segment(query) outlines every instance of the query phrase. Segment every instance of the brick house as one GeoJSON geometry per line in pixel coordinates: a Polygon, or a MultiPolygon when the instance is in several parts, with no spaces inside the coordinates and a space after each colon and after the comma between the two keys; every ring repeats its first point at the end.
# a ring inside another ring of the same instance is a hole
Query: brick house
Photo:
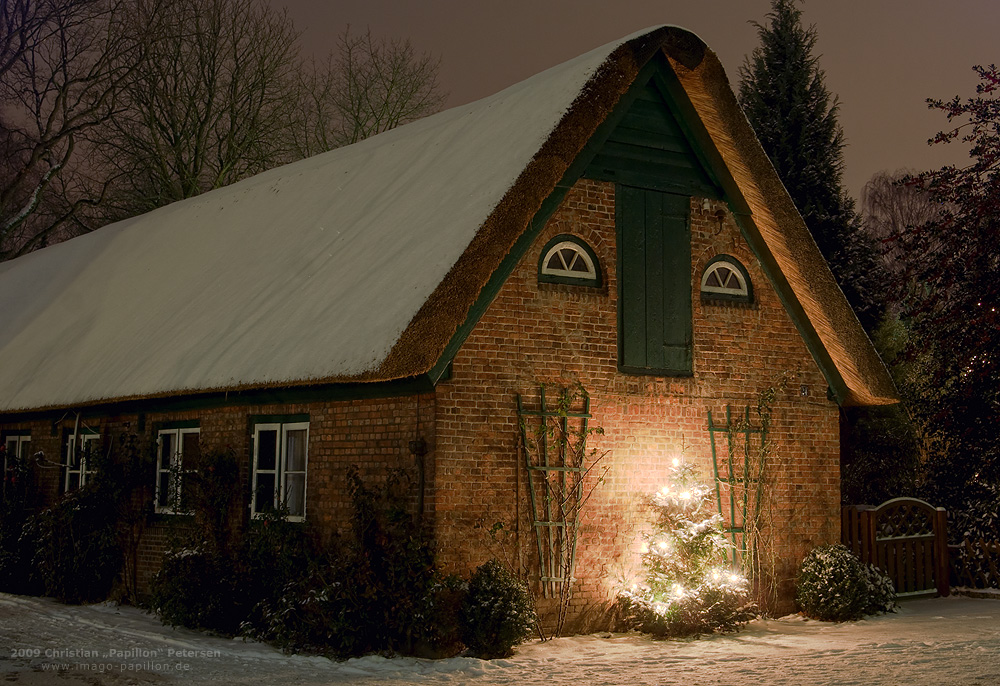
{"type": "Polygon", "coordinates": [[[785,378],[774,405],[770,550],[785,599],[796,563],[812,546],[839,541],[839,406],[895,403],[892,383],[743,116],[718,59],[696,36],[677,27],[660,27],[642,32],[555,67],[491,97],[111,226],[0,265],[0,430],[8,452],[37,455],[34,474],[42,503],[87,482],[86,450],[106,449],[122,430],[137,432],[156,453],[155,496],[143,550],[145,578],[155,571],[171,521],[164,476],[171,459],[188,460],[211,448],[229,446],[242,458],[248,516],[281,504],[325,534],[342,528],[350,506],[343,472],[354,463],[372,480],[399,466],[416,474],[413,502],[433,531],[440,560],[453,571],[465,571],[493,554],[482,527],[504,521],[525,561],[542,575],[520,419],[541,408],[541,388],[584,388],[589,396],[588,421],[605,432],[589,438],[608,470],[585,510],[576,557],[574,613],[601,606],[636,568],[635,532],[642,524],[642,495],[656,490],[672,457],[695,461],[707,478],[714,472],[709,418],[755,402],[759,392],[785,378]]]}

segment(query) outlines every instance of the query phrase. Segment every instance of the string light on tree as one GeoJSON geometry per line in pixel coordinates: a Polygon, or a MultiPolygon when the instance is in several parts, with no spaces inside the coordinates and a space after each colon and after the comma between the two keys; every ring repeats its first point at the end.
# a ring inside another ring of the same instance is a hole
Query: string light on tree
{"type": "Polygon", "coordinates": [[[749,584],[743,575],[724,566],[731,545],[723,534],[722,519],[715,508],[713,488],[699,480],[694,467],[678,458],[673,458],[669,482],[650,497],[650,505],[655,517],[653,531],[645,535],[639,548],[645,572],[644,579],[622,594],[621,602],[632,627],[659,635],[678,635],[736,630],[755,615],[749,599],[749,584]]]}

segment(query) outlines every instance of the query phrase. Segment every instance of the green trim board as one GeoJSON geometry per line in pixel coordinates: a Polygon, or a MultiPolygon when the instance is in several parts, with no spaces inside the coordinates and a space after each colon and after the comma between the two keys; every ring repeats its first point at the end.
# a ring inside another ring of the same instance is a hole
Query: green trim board
{"type": "MultiPolygon", "coordinates": [[[[658,55],[641,68],[636,78],[610,114],[599,125],[548,197],[544,200],[528,226],[522,233],[481,291],[463,323],[459,326],[428,375],[435,385],[489,306],[499,293],[502,287],[563,200],[566,194],[579,178],[588,177],[587,170],[608,139],[628,113],[633,103],[638,99],[652,79],[665,70],[676,80],[665,57],[658,55]]],[[[706,166],[705,170],[711,177],[712,167],[706,166]]],[[[680,121],[681,131],[688,131],[680,121]]],[[[670,97],[665,97],[664,101],[669,105],[670,97]]],[[[695,150],[699,160],[705,159],[695,150]]],[[[656,84],[661,84],[661,79],[655,79],[656,84]]]]}
{"type": "Polygon", "coordinates": [[[523,232],[486,285],[428,375],[435,385],[507,279],[577,179],[584,175],[594,158],[648,84],[652,82],[663,96],[663,101],[671,110],[680,129],[692,144],[690,148],[711,179],[721,190],[719,197],[726,202],[746,240],[792,321],[827,381],[836,401],[841,404],[848,393],[846,384],[762,237],[752,217],[750,206],[694,107],[665,57],[657,54],[639,72],[632,85],[609,116],[600,125],[532,219],[528,229],[523,232]]]}
{"type": "Polygon", "coordinates": [[[669,67],[662,56],[656,56],[640,73],[635,84],[643,84],[636,92],[635,97],[624,111],[617,125],[610,133],[584,173],[584,177],[681,194],[718,199],[722,197],[722,189],[702,155],[697,154],[695,140],[679,119],[680,113],[670,102],[671,97],[661,86],[660,72],[669,67]]]}
{"type": "Polygon", "coordinates": [[[251,427],[257,424],[278,424],[307,423],[311,420],[309,413],[296,413],[294,414],[249,415],[248,421],[251,427]]]}
{"type": "MultiPolygon", "coordinates": [[[[329,383],[278,388],[249,389],[236,391],[204,393],[193,395],[140,399],[110,403],[100,403],[78,409],[81,418],[178,412],[226,407],[239,407],[259,405],[306,404],[310,403],[410,396],[434,391],[434,385],[426,375],[393,381],[373,383],[329,383]]],[[[68,417],[66,408],[0,414],[0,423],[39,420],[58,422],[68,417]]],[[[445,365],[445,377],[450,376],[450,367],[445,365]]]]}
{"type": "Polygon", "coordinates": [[[655,78],[662,91],[671,96],[665,99],[679,111],[678,122],[698,144],[694,146],[694,151],[713,172],[724,193],[723,198],[732,212],[744,238],[759,261],[761,267],[826,380],[836,402],[841,405],[848,394],[847,386],[788,282],[766,244],[755,222],[749,205],[694,107],[672,69],[657,70],[655,78]]]}

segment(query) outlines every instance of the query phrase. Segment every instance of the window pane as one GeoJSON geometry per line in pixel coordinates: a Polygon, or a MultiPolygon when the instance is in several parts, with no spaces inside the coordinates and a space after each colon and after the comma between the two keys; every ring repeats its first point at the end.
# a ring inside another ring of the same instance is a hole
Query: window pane
{"type": "Polygon", "coordinates": [[[306,429],[295,429],[286,432],[286,444],[285,467],[286,471],[293,472],[298,472],[305,471],[306,455],[306,429]]]}
{"type": "Polygon", "coordinates": [[[77,471],[77,473],[70,473],[68,476],[68,481],[67,490],[70,491],[78,489],[80,486],[80,475],[77,471]]]}
{"type": "Polygon", "coordinates": [[[286,474],[285,489],[285,498],[284,502],[288,510],[289,516],[304,516],[305,488],[305,473],[286,474]]]}
{"type": "Polygon", "coordinates": [[[274,474],[266,474],[258,473],[256,491],[254,495],[254,512],[265,512],[273,510],[276,486],[274,474]]]}
{"type": "Polygon", "coordinates": [[[277,462],[277,447],[278,441],[277,434],[277,430],[262,430],[257,433],[257,468],[261,470],[275,470],[277,462]]]}
{"type": "Polygon", "coordinates": [[[162,507],[170,504],[170,472],[166,471],[159,472],[157,499],[157,505],[162,507]]]}
{"type": "Polygon", "coordinates": [[[718,274],[718,270],[713,270],[709,275],[706,280],[706,286],[715,287],[721,287],[722,285],[719,280],[718,274]]]}
{"type": "Polygon", "coordinates": [[[21,437],[19,444],[19,449],[17,453],[22,460],[26,460],[30,455],[30,437],[24,436],[26,437],[21,437]]]}
{"type": "Polygon", "coordinates": [[[181,475],[180,484],[181,489],[179,501],[177,505],[180,511],[186,512],[190,510],[191,506],[190,504],[191,500],[190,496],[193,488],[193,475],[186,471],[181,475]]]}
{"type": "Polygon", "coordinates": [[[175,452],[175,434],[171,433],[162,433],[160,437],[159,468],[165,470],[170,468],[173,464],[173,460],[175,452]]]}
{"type": "Polygon", "coordinates": [[[182,454],[183,466],[185,470],[197,469],[199,463],[200,453],[199,433],[195,432],[182,433],[182,454]]]}
{"type": "Polygon", "coordinates": [[[553,270],[562,270],[563,266],[560,260],[558,252],[552,254],[547,263],[547,268],[553,270]]]}

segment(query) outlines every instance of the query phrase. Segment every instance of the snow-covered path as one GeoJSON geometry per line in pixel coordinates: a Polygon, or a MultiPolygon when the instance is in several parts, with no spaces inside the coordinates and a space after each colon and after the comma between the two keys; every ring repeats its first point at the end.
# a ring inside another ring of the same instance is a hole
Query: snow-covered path
{"type": "Polygon", "coordinates": [[[287,656],[263,644],[226,639],[161,626],[156,618],[134,609],[109,606],[66,607],[48,600],[0,594],[0,681],[22,684],[183,684],[187,686],[218,684],[431,684],[594,686],[606,684],[682,684],[686,686],[749,683],[792,685],[1000,684],[1000,601],[959,597],[910,601],[897,614],[841,624],[818,623],[796,617],[754,622],[739,634],[682,641],[653,641],[638,635],[581,636],[521,646],[513,658],[488,662],[466,657],[435,661],[407,658],[368,657],[339,663],[316,657],[287,656]]]}

